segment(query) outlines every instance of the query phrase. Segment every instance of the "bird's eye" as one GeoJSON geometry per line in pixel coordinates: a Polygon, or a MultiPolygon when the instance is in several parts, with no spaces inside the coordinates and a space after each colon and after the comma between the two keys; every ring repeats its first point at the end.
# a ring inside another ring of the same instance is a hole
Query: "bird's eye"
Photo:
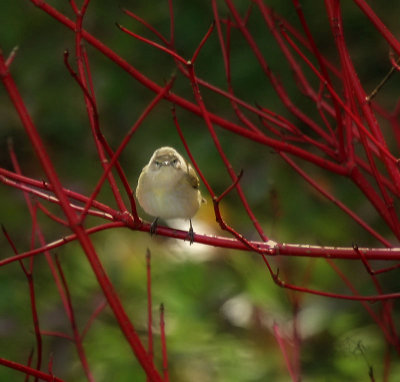
{"type": "Polygon", "coordinates": [[[156,160],[155,163],[155,164],[157,168],[161,167],[161,162],[156,160]]]}
{"type": "Polygon", "coordinates": [[[177,167],[179,162],[177,158],[173,159],[171,162],[172,166],[177,167]]]}

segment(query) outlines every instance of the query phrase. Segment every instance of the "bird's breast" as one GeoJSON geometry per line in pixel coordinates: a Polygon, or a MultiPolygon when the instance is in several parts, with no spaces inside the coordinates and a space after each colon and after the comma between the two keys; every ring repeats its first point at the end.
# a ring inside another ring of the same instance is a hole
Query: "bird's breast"
{"type": "Polygon", "coordinates": [[[201,203],[201,197],[199,189],[194,189],[188,180],[185,173],[172,168],[162,168],[161,170],[148,173],[139,181],[139,187],[146,191],[140,193],[139,202],[145,211],[151,215],[166,219],[181,218],[188,219],[194,216],[198,209],[201,203]]]}

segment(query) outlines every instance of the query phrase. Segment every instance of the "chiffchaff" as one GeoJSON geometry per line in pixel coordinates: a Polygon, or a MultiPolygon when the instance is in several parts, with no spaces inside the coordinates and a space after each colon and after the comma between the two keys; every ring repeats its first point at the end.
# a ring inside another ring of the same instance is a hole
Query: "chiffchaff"
{"type": "Polygon", "coordinates": [[[172,147],[161,147],[154,152],[149,162],[143,169],[139,177],[136,191],[136,195],[140,205],[146,213],[156,218],[152,224],[150,233],[155,233],[157,225],[158,218],[167,219],[183,218],[190,221],[190,228],[188,233],[191,244],[193,241],[193,231],[191,219],[196,213],[204,200],[201,195],[199,188],[199,179],[193,167],[172,147]]]}

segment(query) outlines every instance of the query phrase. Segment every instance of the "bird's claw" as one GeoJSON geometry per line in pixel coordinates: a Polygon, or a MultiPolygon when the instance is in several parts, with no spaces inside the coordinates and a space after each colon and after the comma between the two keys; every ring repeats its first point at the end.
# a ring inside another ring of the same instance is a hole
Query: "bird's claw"
{"type": "Polygon", "coordinates": [[[156,230],[158,225],[158,218],[156,218],[152,223],[150,227],[150,233],[151,235],[156,234],[156,230]]]}
{"type": "Polygon", "coordinates": [[[190,219],[190,227],[188,231],[187,237],[189,240],[190,245],[192,245],[194,241],[194,233],[191,221],[190,219]]]}

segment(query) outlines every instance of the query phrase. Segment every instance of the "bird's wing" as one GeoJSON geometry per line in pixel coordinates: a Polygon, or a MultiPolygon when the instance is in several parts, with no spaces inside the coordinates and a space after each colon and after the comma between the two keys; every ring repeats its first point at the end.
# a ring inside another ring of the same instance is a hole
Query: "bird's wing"
{"type": "Polygon", "coordinates": [[[198,189],[200,185],[200,182],[198,177],[195,171],[191,165],[191,164],[186,161],[187,169],[187,177],[189,182],[193,188],[198,189]]]}

